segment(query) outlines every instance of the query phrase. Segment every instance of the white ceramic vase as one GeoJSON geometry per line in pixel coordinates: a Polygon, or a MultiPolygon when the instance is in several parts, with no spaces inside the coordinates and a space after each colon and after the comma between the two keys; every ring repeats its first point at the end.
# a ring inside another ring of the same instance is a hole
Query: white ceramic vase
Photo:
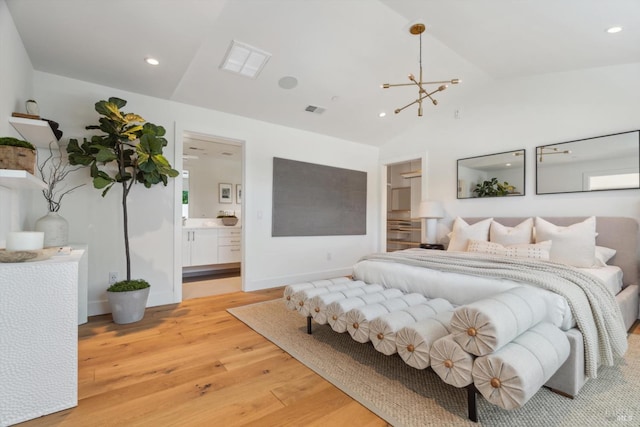
{"type": "Polygon", "coordinates": [[[68,242],[68,223],[66,219],[61,216],[56,212],[49,212],[48,214],[38,219],[35,225],[35,230],[44,232],[44,247],[66,246],[68,242]]]}

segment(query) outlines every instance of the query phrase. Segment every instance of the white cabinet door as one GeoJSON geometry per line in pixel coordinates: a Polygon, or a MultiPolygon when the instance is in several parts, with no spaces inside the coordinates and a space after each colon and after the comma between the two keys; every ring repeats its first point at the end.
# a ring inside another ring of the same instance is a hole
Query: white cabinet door
{"type": "Polygon", "coordinates": [[[193,266],[214,264],[218,263],[218,230],[214,228],[209,229],[201,229],[193,230],[191,245],[191,265],[193,266]]]}
{"type": "Polygon", "coordinates": [[[184,267],[192,265],[191,260],[191,243],[193,231],[191,230],[183,230],[182,235],[182,266],[184,267]]]}

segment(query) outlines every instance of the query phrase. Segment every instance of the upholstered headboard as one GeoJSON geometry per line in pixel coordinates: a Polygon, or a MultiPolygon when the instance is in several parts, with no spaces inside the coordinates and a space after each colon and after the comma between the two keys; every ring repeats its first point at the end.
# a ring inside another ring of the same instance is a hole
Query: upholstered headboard
{"type": "MultiPolygon", "coordinates": [[[[633,284],[638,284],[638,271],[639,261],[638,256],[639,226],[636,219],[627,217],[596,217],[596,232],[599,234],[596,238],[596,244],[600,246],[611,248],[616,250],[616,255],[607,263],[620,267],[623,272],[623,277],[624,287],[633,284]]],[[[588,217],[541,217],[544,219],[558,226],[567,226],[584,220],[588,217]]],[[[528,218],[526,217],[494,217],[494,220],[506,226],[514,226],[528,218]]],[[[463,218],[467,223],[471,224],[486,218],[463,218]]]]}

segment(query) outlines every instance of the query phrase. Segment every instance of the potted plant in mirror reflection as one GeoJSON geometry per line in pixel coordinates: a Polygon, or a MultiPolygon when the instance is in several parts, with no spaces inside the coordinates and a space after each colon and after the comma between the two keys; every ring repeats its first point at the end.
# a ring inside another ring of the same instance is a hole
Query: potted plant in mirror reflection
{"type": "Polygon", "coordinates": [[[80,168],[71,168],[67,160],[63,156],[64,150],[54,150],[53,144],[58,144],[55,140],[49,143],[49,155],[37,167],[42,180],[46,184],[46,188],[42,190],[42,194],[47,202],[48,214],[36,220],[35,231],[41,231],[45,233],[44,242],[44,247],[65,246],[68,242],[68,223],[66,219],[59,215],[62,200],[68,194],[85,184],[70,186],[63,183],[68,176],[80,168]]]}
{"type": "Polygon", "coordinates": [[[515,186],[511,185],[505,181],[500,183],[496,177],[494,177],[489,180],[486,180],[481,183],[477,184],[473,191],[476,197],[495,197],[506,196],[513,193],[515,190],[515,186]]]}

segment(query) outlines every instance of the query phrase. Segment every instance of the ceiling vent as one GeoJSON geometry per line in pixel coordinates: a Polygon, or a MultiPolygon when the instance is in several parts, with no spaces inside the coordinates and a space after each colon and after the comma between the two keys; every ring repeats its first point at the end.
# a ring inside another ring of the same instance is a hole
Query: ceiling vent
{"type": "Polygon", "coordinates": [[[305,111],[317,114],[321,114],[325,112],[326,108],[317,106],[309,105],[305,108],[305,111]]]}
{"type": "Polygon", "coordinates": [[[232,41],[220,67],[221,69],[247,77],[255,79],[261,71],[272,55],[267,52],[244,43],[233,40],[232,41]]]}

